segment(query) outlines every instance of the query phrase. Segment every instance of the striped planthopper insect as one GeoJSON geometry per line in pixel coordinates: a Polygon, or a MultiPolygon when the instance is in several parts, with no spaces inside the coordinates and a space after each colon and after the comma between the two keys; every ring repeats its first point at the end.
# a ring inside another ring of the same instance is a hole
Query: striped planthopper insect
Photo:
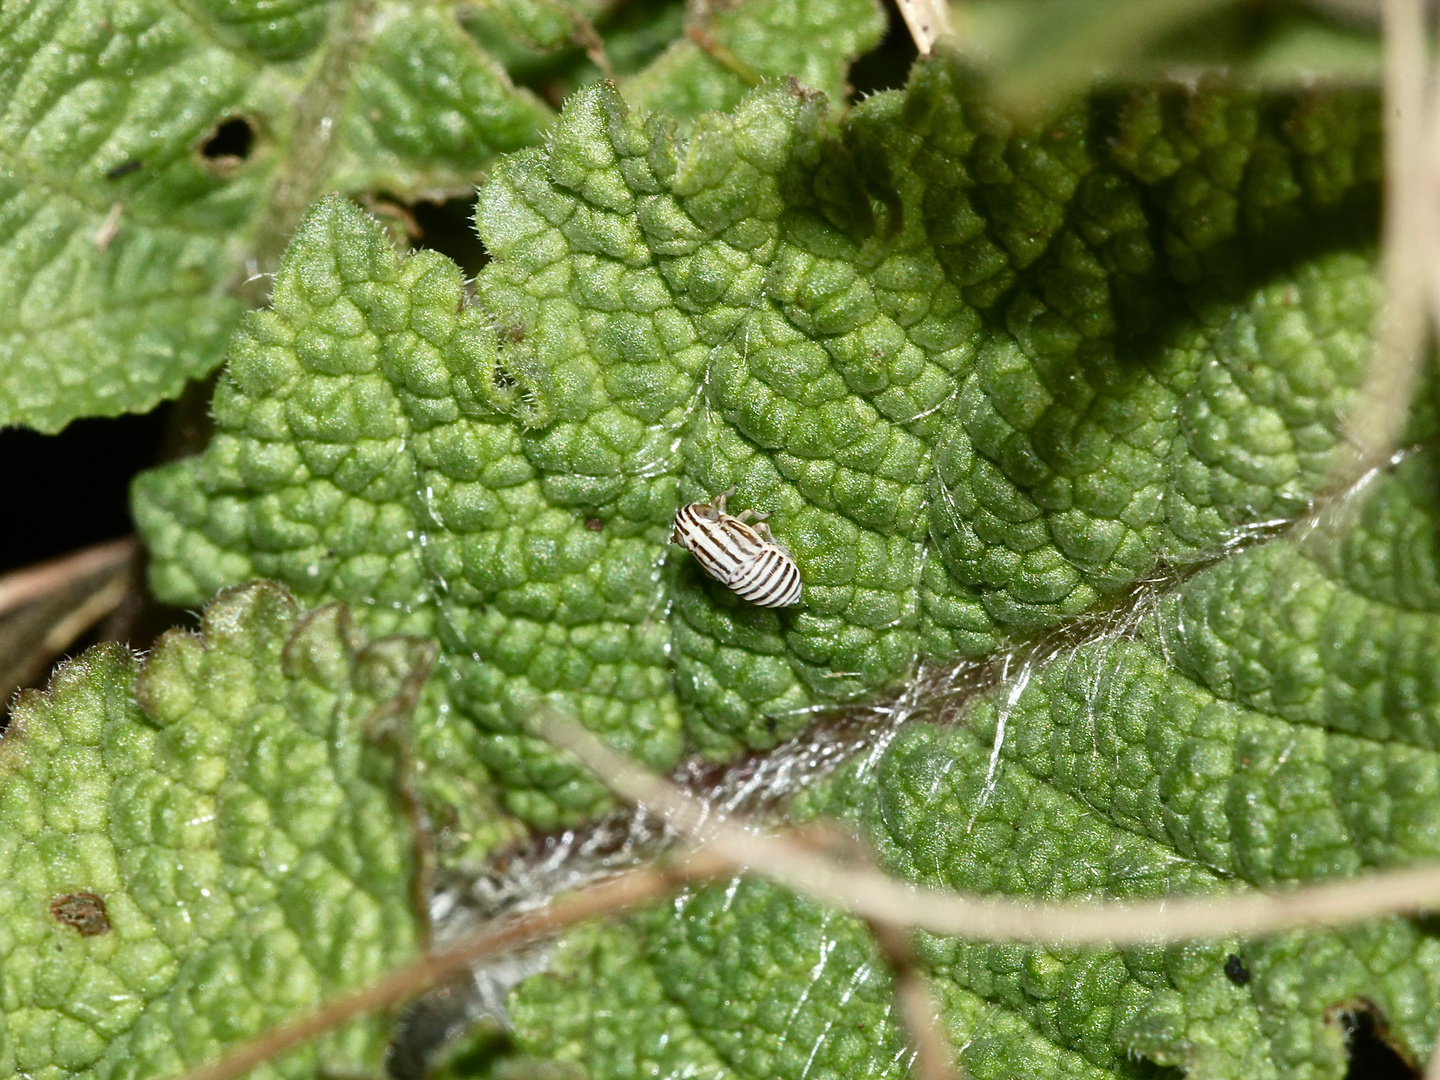
{"type": "Polygon", "coordinates": [[[785,607],[800,601],[802,588],[800,574],[792,555],[774,539],[763,519],[769,515],[747,510],[735,517],[725,511],[726,499],[737,490],[733,487],[713,497],[713,503],[691,503],[677,511],[671,541],[691,552],[708,575],[724,584],[744,599],[763,607],[785,607]],[[753,517],[757,523],[752,527],[746,520],[753,517]]]}

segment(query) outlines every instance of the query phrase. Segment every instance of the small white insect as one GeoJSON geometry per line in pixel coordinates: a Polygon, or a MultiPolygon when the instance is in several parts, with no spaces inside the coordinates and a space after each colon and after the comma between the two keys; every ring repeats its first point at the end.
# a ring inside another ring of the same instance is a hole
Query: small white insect
{"type": "Polygon", "coordinates": [[[735,517],[725,512],[726,499],[737,490],[733,487],[713,497],[713,503],[693,503],[679,509],[674,520],[672,541],[691,552],[708,575],[724,584],[743,598],[763,607],[785,607],[800,600],[802,586],[800,574],[791,554],[776,541],[763,521],[770,514],[747,510],[735,517]],[[754,527],[745,523],[751,516],[757,521],[754,527]]]}

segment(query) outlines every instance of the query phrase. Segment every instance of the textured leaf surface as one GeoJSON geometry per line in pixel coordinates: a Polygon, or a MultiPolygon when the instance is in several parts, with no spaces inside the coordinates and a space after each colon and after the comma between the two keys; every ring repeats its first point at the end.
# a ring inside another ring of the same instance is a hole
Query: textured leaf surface
{"type": "Polygon", "coordinates": [[[539,101],[515,88],[451,19],[396,4],[357,5],[319,0],[176,3],[165,0],[17,0],[0,14],[0,262],[0,422],[56,431],[74,417],[145,409],[215,367],[242,306],[228,291],[239,282],[247,258],[269,251],[312,196],[335,184],[356,192],[384,183],[392,192],[465,187],[493,154],[535,142],[551,114],[539,101]]]}
{"type": "MultiPolygon", "coordinates": [[[[1138,635],[1105,636],[1033,663],[948,725],[916,724],[801,798],[798,814],[835,814],[859,825],[891,872],[927,884],[1045,898],[1153,897],[1173,892],[1219,892],[1336,877],[1440,857],[1440,718],[1435,655],[1440,594],[1436,452],[1428,449],[1379,482],[1350,532],[1273,541],[1216,564],[1147,604],[1138,635]]],[[[1159,949],[1031,949],[918,936],[919,952],[969,1076],[1154,1076],[1154,1065],[1182,1067],[1190,1078],[1351,1076],[1341,1013],[1373,1009],[1402,1053],[1423,1062],[1440,1019],[1440,938],[1432,921],[1393,919],[1350,929],[1159,949]]],[[[618,928],[573,934],[550,973],[522,985],[511,998],[522,1050],[587,1064],[592,1080],[637,1076],[824,1077],[904,1075],[905,1053],[893,1027],[884,967],[858,924],[760,882],[708,887],[618,928]]]]}
{"type": "MultiPolygon", "coordinates": [[[[433,661],[433,645],[416,638],[393,638],[363,647],[338,604],[302,616],[284,590],[262,583],[222,595],[205,613],[202,637],[172,632],[144,662],[117,646],[99,646],[61,668],[47,692],[22,695],[0,744],[0,1073],[37,1078],[173,1076],[349,987],[372,980],[413,954],[426,940],[425,914],[417,905],[420,865],[398,758],[381,741],[403,741],[410,711],[433,661]]],[[[390,1022],[376,1018],[357,1022],[276,1063],[274,1076],[379,1075],[390,1022]]]]}
{"type": "Polygon", "coordinates": [[[716,4],[686,4],[656,0],[609,5],[588,0],[490,0],[465,12],[467,30],[488,48],[504,51],[507,66],[525,85],[540,86],[551,101],[605,75],[613,76],[626,99],[637,106],[663,111],[688,122],[704,111],[732,109],[759,80],[791,76],[841,102],[846,94],[846,76],[851,62],[877,45],[887,27],[881,11],[871,0],[745,0],[716,4]],[[604,73],[596,64],[595,46],[599,44],[610,67],[604,73]]]}
{"type": "Polygon", "coordinates": [[[249,575],[275,576],[304,596],[355,602],[378,633],[404,627],[441,640],[448,704],[479,727],[475,749],[521,815],[551,825],[599,805],[600,789],[519,729],[542,702],[569,712],[652,765],[667,768],[687,744],[716,755],[769,747],[805,728],[812,707],[899,683],[916,661],[978,654],[1107,602],[1164,560],[1206,558],[1247,525],[1301,513],[1329,466],[1341,415],[1364,364],[1375,285],[1368,254],[1378,150],[1374,101],[1358,93],[1263,96],[1219,88],[1103,96],[1033,129],[1014,130],[943,60],[921,67],[909,92],[874,96],[836,130],[823,101],[791,84],[767,87],[678,140],[665,117],[639,118],[605,87],[574,98],[546,147],[508,157],[483,189],[477,220],[492,257],[464,307],[457,270],[433,255],[396,260],[375,225],[338,200],[323,204],[299,231],[276,285],[274,310],[246,321],[215,405],[220,432],[207,454],[142,477],[134,501],[159,595],[185,604],[249,575]],[[738,485],[734,506],[766,509],[806,581],[803,604],[777,613],[743,604],[665,544],[676,505],[738,485]]]}
{"type": "Polygon", "coordinates": [[[790,76],[838,101],[844,101],[849,61],[878,45],[886,25],[879,9],[866,0],[840,0],[830,4],[804,0],[774,0],[750,3],[696,5],[688,36],[677,40],[646,69],[620,84],[626,99],[637,106],[692,120],[706,111],[732,109],[762,79],[790,76]]]}
{"type": "MultiPolygon", "coordinates": [[[[56,431],[75,417],[146,409],[215,367],[242,307],[236,290],[272,264],[305,206],[328,190],[403,200],[468,194],[496,154],[538,143],[554,116],[550,108],[511,79],[445,5],[339,0],[198,0],[10,0],[0,10],[0,308],[0,422],[56,431]]],[[[747,0],[721,15],[716,41],[730,40],[759,75],[796,74],[831,92],[840,91],[849,61],[877,41],[882,23],[873,0],[834,0],[788,8],[779,0],[747,0]]],[[[737,101],[743,85],[704,56],[645,76],[658,102],[673,96],[680,112],[737,101]],[[704,95],[689,85],[701,71],[709,72],[704,95]]],[[[587,14],[555,2],[532,11],[547,45],[567,42],[587,14]]]]}

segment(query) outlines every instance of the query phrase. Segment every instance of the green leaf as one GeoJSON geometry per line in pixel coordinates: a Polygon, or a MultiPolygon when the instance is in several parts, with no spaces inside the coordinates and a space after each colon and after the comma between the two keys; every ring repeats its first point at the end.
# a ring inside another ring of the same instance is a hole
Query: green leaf
{"type": "Polygon", "coordinates": [[[1234,0],[970,0],[956,9],[957,35],[966,51],[984,59],[996,72],[996,95],[1010,105],[1032,110],[1042,103],[1058,101],[1098,80],[1122,77],[1134,81],[1170,75],[1191,78],[1206,70],[1257,85],[1301,87],[1319,82],[1374,85],[1381,77],[1379,10],[1344,4],[1238,3],[1234,0]]]}
{"type": "MultiPolygon", "coordinates": [[[[1348,532],[1307,532],[1250,548],[1141,603],[1138,635],[1108,632],[1028,661],[949,724],[913,723],[799,798],[793,815],[832,814],[858,825],[890,872],[929,885],[1048,899],[1150,898],[1184,892],[1216,894],[1338,877],[1440,857],[1440,540],[1440,457],[1433,445],[1378,481],[1348,532]]],[[[968,1076],[1153,1077],[1155,1065],[1180,1067],[1189,1079],[1353,1076],[1341,1013],[1371,1012],[1408,1060],[1424,1061],[1440,1020],[1440,930],[1432,920],[1391,919],[1337,931],[1294,932],[1259,941],[1116,949],[1030,948],[917,936],[916,947],[968,1076]]],[[[549,973],[522,984],[510,998],[520,1051],[588,1065],[591,1080],[636,1076],[817,1077],[905,1074],[884,966],[859,923],[758,881],[704,888],[618,927],[584,930],[566,938],[549,973]]]]}
{"type": "MultiPolygon", "coordinates": [[[[449,5],[315,0],[180,3],[176,0],[16,0],[0,16],[0,280],[0,425],[20,423],[55,432],[75,417],[145,410],[215,368],[243,306],[261,298],[254,282],[271,269],[305,208],[326,191],[400,200],[468,195],[497,154],[537,144],[554,117],[548,106],[512,81],[486,49],[514,50],[503,36],[480,43],[463,29],[449,5]]],[[[761,75],[795,75],[838,94],[848,62],[878,41],[883,22],[873,0],[839,0],[796,8],[790,0],[748,0],[715,16],[715,46],[761,75]]],[[[738,77],[688,44],[641,79],[656,102],[687,116],[699,107],[734,105],[745,88],[738,77]]],[[[548,0],[520,20],[548,46],[583,37],[589,12],[548,0]]],[[[640,55],[649,58],[680,31],[679,18],[664,18],[662,39],[644,44],[640,55]]]]}
{"type": "Polygon", "coordinates": [[[1264,95],[1221,87],[1103,94],[1035,128],[1015,128],[946,60],[919,67],[909,92],[876,95],[835,128],[824,100],[789,83],[764,87],[729,115],[704,115],[684,140],[663,115],[641,119],[604,86],[575,97],[546,147],[506,158],[482,191],[477,222],[492,257],[465,307],[457,269],[432,253],[397,260],[375,224],[339,199],[322,203],[300,228],[276,282],[274,311],[246,318],[214,403],[219,434],[204,455],[142,476],[133,501],[159,596],[190,604],[227,582],[273,576],[307,598],[350,601],[375,633],[403,629],[439,639],[448,704],[476,725],[474,749],[517,814],[549,826],[603,806],[600,788],[520,728],[542,704],[571,714],[652,766],[668,769],[687,747],[718,756],[771,747],[804,729],[814,708],[901,683],[917,661],[977,655],[1115,600],[1156,564],[1207,559],[1252,523],[1301,514],[1330,468],[1343,413],[1364,367],[1376,286],[1370,253],[1379,163],[1376,103],[1368,94],[1264,95]],[[677,505],[734,486],[734,507],[764,509],[804,576],[804,602],[783,612],[752,607],[710,580],[666,541],[677,505]]]}
{"type": "Polygon", "coordinates": [[[215,367],[242,307],[234,289],[257,266],[266,269],[305,205],[333,185],[354,193],[383,187],[395,194],[466,190],[493,154],[536,142],[552,114],[537,99],[515,88],[449,17],[399,4],[356,5],[315,1],[176,4],[173,0],[45,0],[7,4],[0,16],[0,321],[0,424],[23,423],[50,432],[77,416],[144,410],[215,367]]]}
{"type": "Polygon", "coordinates": [[[426,12],[401,15],[383,23],[373,37],[363,62],[354,73],[342,128],[342,150],[338,153],[330,185],[345,191],[381,190],[402,194],[468,191],[497,154],[537,142],[552,118],[548,108],[513,87],[501,66],[476,47],[451,18],[426,12]]]}
{"type": "Polygon", "coordinates": [[[699,17],[691,20],[689,36],[677,40],[644,71],[621,83],[622,92],[635,106],[691,119],[707,111],[733,109],[747,92],[764,79],[791,76],[807,87],[821,91],[837,102],[844,100],[847,86],[845,79],[850,61],[878,45],[886,26],[880,10],[869,0],[836,0],[822,5],[804,0],[753,0],[737,4],[698,5],[699,17]]]}
{"type": "MultiPolygon", "coordinates": [[[[363,645],[339,604],[301,615],[288,593],[263,583],[224,594],[206,610],[201,637],[172,631],[143,662],[119,646],[100,645],[60,668],[47,692],[25,692],[0,743],[0,1073],[38,1078],[171,1076],[216,1056],[226,1045],[267,1030],[345,989],[371,981],[422,948],[427,936],[421,860],[402,758],[410,714],[434,659],[432,644],[401,636],[363,645]]],[[[277,1076],[380,1075],[391,1020],[377,1016],[356,1022],[274,1063],[277,1076]]]]}
{"type": "Polygon", "coordinates": [[[873,0],[826,0],[820,3],[797,3],[793,0],[743,0],[722,4],[689,4],[652,0],[615,5],[559,0],[488,0],[465,13],[470,34],[494,50],[497,39],[508,40],[507,65],[518,80],[541,89],[552,101],[604,76],[614,76],[627,101],[690,121],[705,111],[732,109],[759,80],[791,76],[839,101],[846,95],[846,77],[851,61],[878,45],[886,28],[885,18],[873,0]],[[597,62],[610,64],[603,73],[597,62]]]}

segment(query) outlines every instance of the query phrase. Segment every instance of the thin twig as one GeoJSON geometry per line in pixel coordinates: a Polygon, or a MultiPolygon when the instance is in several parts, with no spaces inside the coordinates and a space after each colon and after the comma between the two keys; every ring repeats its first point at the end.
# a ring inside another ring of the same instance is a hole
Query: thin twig
{"type": "MultiPolygon", "coordinates": [[[[618,793],[664,815],[674,828],[705,837],[699,846],[671,864],[640,867],[555,900],[541,910],[504,918],[296,1021],[274,1028],[183,1076],[180,1080],[229,1080],[365,1013],[394,1007],[449,980],[482,959],[540,941],[581,922],[622,913],[664,897],[684,885],[747,868],[805,894],[843,908],[890,932],[919,927],[944,935],[1050,943],[1126,945],[1136,943],[1255,935],[1308,926],[1341,924],[1384,915],[1413,914],[1430,909],[1440,897],[1440,866],[1434,865],[1284,893],[1233,896],[1214,900],[1169,900],[1137,905],[1027,904],[1015,900],[971,897],[947,891],[912,887],[873,870],[841,866],[819,853],[807,834],[780,836],[752,833],[731,822],[714,820],[702,803],[606,746],[584,729],[550,716],[534,722],[535,729],[600,773],[618,793]]],[[[905,1011],[933,1013],[933,1003],[916,996],[905,1011]]],[[[947,1052],[931,1046],[928,1061],[947,1052]]],[[[914,1028],[918,1043],[925,1026],[914,1028]]]]}
{"type": "Polygon", "coordinates": [[[48,658],[61,654],[89,629],[118,608],[127,595],[130,585],[127,574],[119,573],[109,579],[75,608],[51,627],[37,650],[48,658]]]}
{"type": "Polygon", "coordinates": [[[267,1031],[227,1052],[223,1057],[184,1074],[179,1080],[231,1080],[311,1039],[367,1013],[392,1008],[463,973],[481,959],[538,942],[574,925],[599,917],[617,915],[666,896],[689,883],[729,871],[730,864],[702,851],[671,863],[633,869],[560,898],[541,909],[496,920],[445,949],[420,958],[360,990],[335,999],[313,1013],[267,1031]]]}
{"type": "MultiPolygon", "coordinates": [[[[1427,218],[1424,224],[1427,231],[1418,238],[1421,248],[1422,272],[1426,275],[1422,282],[1422,288],[1428,284],[1428,294],[1432,340],[1440,340],[1440,210],[1434,203],[1440,196],[1440,65],[1432,64],[1429,75],[1428,111],[1422,133],[1423,145],[1417,152],[1423,173],[1421,190],[1418,195],[1427,218]]],[[[1440,22],[1436,23],[1433,47],[1440,48],[1440,22]]]]}
{"type": "Polygon", "coordinates": [[[132,536],[95,545],[52,560],[17,570],[0,577],[0,614],[39,599],[86,576],[121,569],[138,551],[138,541],[132,536]]]}
{"type": "MultiPolygon", "coordinates": [[[[884,923],[870,922],[869,927],[873,938],[893,973],[895,1008],[911,1039],[915,1053],[912,1070],[915,1080],[963,1080],[964,1072],[943,1025],[943,1017],[918,962],[906,931],[884,923]]],[[[789,834],[794,840],[834,859],[874,866],[874,852],[868,845],[851,833],[823,821],[797,824],[789,834]]]]}
{"type": "Polygon", "coordinates": [[[1440,1080],[1440,1035],[1437,1035],[1436,1042],[1432,1047],[1424,1075],[1424,1080],[1440,1080]]]}
{"type": "Polygon", "coordinates": [[[1141,903],[1029,903],[1019,899],[972,895],[907,883],[868,868],[839,865],[796,837],[748,830],[738,819],[718,820],[704,803],[625,757],[579,726],[548,714],[531,721],[537,732],[574,755],[616,794],[662,817],[673,829],[698,839],[704,850],[812,898],[840,908],[870,922],[971,939],[1072,945],[1160,943],[1212,938],[1251,937],[1306,927],[1335,926],[1384,916],[1420,913],[1440,909],[1440,862],[1286,891],[1230,893],[1213,897],[1173,897],[1141,903]]]}
{"type": "Polygon", "coordinates": [[[603,39],[592,22],[577,10],[568,9],[572,24],[571,40],[581,47],[591,61],[600,71],[604,78],[611,79],[615,78],[615,71],[603,39]]]}
{"type": "Polygon", "coordinates": [[[895,996],[897,1009],[914,1044],[915,1054],[912,1071],[915,1080],[963,1080],[964,1073],[943,1026],[940,1011],[903,931],[883,923],[871,922],[870,927],[874,939],[890,965],[895,982],[895,996]]]}
{"type": "Polygon", "coordinates": [[[737,56],[731,49],[717,38],[706,28],[696,23],[686,24],[684,32],[688,38],[718,62],[741,78],[747,85],[757,86],[764,80],[761,75],[737,56]]]}
{"type": "Polygon", "coordinates": [[[1424,0],[1384,0],[1385,203],[1383,237],[1384,298],[1369,369],[1346,425],[1355,456],[1342,462],[1341,482],[1385,462],[1396,449],[1408,416],[1423,357],[1435,218],[1432,155],[1425,146],[1431,125],[1426,118],[1427,44],[1424,29],[1424,0]]]}

